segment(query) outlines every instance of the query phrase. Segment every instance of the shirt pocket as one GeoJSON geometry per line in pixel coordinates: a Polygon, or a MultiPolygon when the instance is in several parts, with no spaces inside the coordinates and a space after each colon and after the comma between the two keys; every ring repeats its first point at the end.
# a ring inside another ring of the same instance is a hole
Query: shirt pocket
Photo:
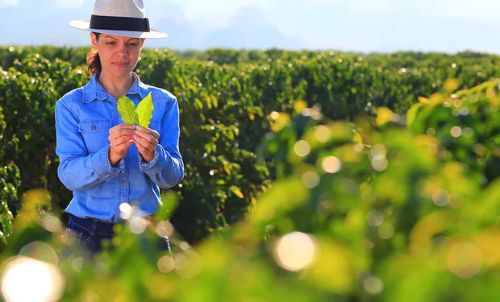
{"type": "Polygon", "coordinates": [[[112,122],[109,120],[92,120],[90,121],[82,121],[79,125],[79,130],[84,139],[85,144],[89,153],[90,154],[94,153],[106,146],[110,144],[108,139],[109,135],[109,129],[111,128],[112,122]]]}

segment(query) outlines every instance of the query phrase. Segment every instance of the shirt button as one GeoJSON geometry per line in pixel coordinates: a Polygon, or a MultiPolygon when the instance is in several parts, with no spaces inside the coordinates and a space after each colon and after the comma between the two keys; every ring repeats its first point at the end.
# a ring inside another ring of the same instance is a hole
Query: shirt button
{"type": "Polygon", "coordinates": [[[91,125],[91,129],[94,130],[96,130],[96,125],[91,125]]]}

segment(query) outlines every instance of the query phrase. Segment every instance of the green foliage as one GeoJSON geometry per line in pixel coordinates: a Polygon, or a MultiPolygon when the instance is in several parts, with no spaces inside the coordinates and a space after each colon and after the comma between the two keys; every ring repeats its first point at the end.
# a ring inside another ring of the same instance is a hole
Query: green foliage
{"type": "Polygon", "coordinates": [[[19,171],[16,165],[13,162],[5,163],[0,162],[0,233],[0,249],[7,243],[7,239],[12,233],[12,225],[14,218],[12,211],[14,209],[17,202],[18,192],[20,185],[20,178],[19,171]]]}
{"type": "MultiPolygon", "coordinates": [[[[3,135],[3,140],[8,143],[4,146],[5,157],[8,161],[12,161],[20,170],[22,183],[17,192],[24,192],[30,188],[39,187],[48,188],[63,200],[68,200],[68,192],[58,184],[57,171],[58,160],[55,156],[55,140],[54,109],[55,101],[72,87],[84,84],[87,80],[85,74],[78,68],[72,68],[69,63],[58,60],[50,61],[37,54],[32,54],[22,62],[15,59],[13,67],[0,71],[0,99],[4,100],[1,105],[3,109],[3,113],[6,126],[3,135]]],[[[19,208],[19,195],[11,208],[12,210],[19,208]]]]}
{"type": "MultiPolygon", "coordinates": [[[[447,151],[443,156],[449,159],[466,163],[471,170],[485,177],[484,183],[487,184],[497,178],[500,172],[500,112],[498,108],[500,101],[497,95],[500,89],[500,80],[493,80],[477,86],[473,89],[455,92],[451,89],[448,96],[443,94],[436,94],[428,98],[420,98],[420,102],[412,107],[408,114],[411,121],[408,126],[417,133],[423,134],[427,133],[439,139],[447,151]]],[[[447,83],[452,88],[456,87],[455,81],[451,80],[447,83]]]]}
{"type": "Polygon", "coordinates": [[[11,143],[6,139],[5,134],[6,124],[2,106],[0,106],[0,146],[3,146],[0,149],[0,250],[7,243],[7,239],[12,233],[12,223],[14,218],[12,210],[16,208],[18,196],[18,192],[20,185],[20,177],[18,168],[13,161],[8,158],[7,152],[11,147],[11,143]]]}
{"type": "MultiPolygon", "coordinates": [[[[14,236],[2,255],[5,270],[2,280],[10,280],[9,272],[24,261],[27,277],[39,266],[27,260],[36,258],[53,271],[49,288],[62,301],[88,300],[161,301],[448,301],[495,300],[500,294],[498,287],[500,262],[500,182],[497,165],[491,175],[483,164],[498,156],[498,81],[494,80],[474,88],[457,92],[452,89],[430,97],[412,106],[405,115],[396,113],[387,108],[375,108],[376,116],[361,115],[353,121],[333,121],[317,108],[306,108],[303,101],[294,102],[295,117],[276,112],[270,116],[270,130],[258,147],[261,160],[275,162],[270,169],[277,178],[249,209],[249,214],[238,223],[192,246],[171,229],[167,220],[178,204],[174,193],[164,196],[158,222],[137,235],[130,231],[140,218],[135,217],[118,226],[113,249],[108,249],[89,260],[64,233],[56,213],[45,210],[50,196],[39,191],[26,194],[22,209],[16,220],[14,236]],[[449,127],[447,123],[456,127],[470,127],[477,135],[477,142],[489,150],[476,160],[462,160],[461,149],[469,143],[449,127]],[[174,249],[173,259],[158,244],[158,238],[169,233],[174,249]],[[472,120],[461,120],[465,107],[472,120]],[[65,279],[65,285],[57,282],[58,275],[65,279]],[[29,258],[10,258],[16,255],[29,258]]],[[[16,290],[19,294],[28,291],[33,284],[28,281],[16,290]]]]}
{"type": "MultiPolygon", "coordinates": [[[[400,116],[421,96],[436,94],[450,77],[458,80],[457,90],[472,87],[492,78],[500,77],[498,56],[472,53],[460,53],[456,55],[414,53],[376,54],[369,55],[348,53],[303,51],[295,52],[273,49],[265,51],[242,51],[215,49],[204,52],[173,53],[160,50],[144,49],[137,70],[143,82],[169,90],[177,96],[180,108],[181,134],[180,146],[186,165],[186,176],[181,185],[174,189],[181,195],[178,207],[171,220],[181,234],[192,244],[216,230],[222,231],[242,218],[271,180],[293,168],[285,161],[270,161],[263,163],[257,162],[256,145],[272,128],[268,118],[275,112],[281,112],[282,119],[275,120],[274,128],[297,116],[295,100],[307,100],[310,105],[321,110],[322,114],[334,120],[345,119],[352,121],[360,114],[375,115],[378,107],[386,107],[400,116]]],[[[54,194],[54,205],[64,209],[71,195],[58,181],[56,170],[58,163],[54,150],[55,142],[53,112],[55,101],[65,93],[86,83],[85,48],[29,47],[0,47],[0,97],[5,117],[4,140],[10,143],[5,148],[5,159],[19,167],[22,181],[15,194],[37,187],[45,188],[54,194]]],[[[482,150],[480,161],[489,160],[483,165],[488,183],[494,173],[491,152],[482,150]]],[[[13,213],[19,206],[19,197],[10,205],[13,213]]],[[[477,130],[487,136],[488,130],[477,130]]]]}

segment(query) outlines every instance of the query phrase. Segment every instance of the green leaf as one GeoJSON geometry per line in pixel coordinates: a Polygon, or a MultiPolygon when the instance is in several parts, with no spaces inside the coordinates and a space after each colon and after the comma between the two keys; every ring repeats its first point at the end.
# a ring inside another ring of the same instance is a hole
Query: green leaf
{"type": "Polygon", "coordinates": [[[244,195],[241,191],[240,188],[234,185],[230,186],[230,188],[231,192],[235,194],[235,195],[241,199],[245,198],[244,197],[244,195]]]}
{"type": "Polygon", "coordinates": [[[415,123],[417,115],[422,106],[422,104],[414,104],[407,112],[406,122],[409,128],[415,127],[414,123],[415,123]]]}
{"type": "Polygon", "coordinates": [[[124,123],[127,124],[138,124],[138,119],[134,103],[126,96],[123,96],[118,99],[118,103],[117,108],[124,123]]]}
{"type": "Polygon", "coordinates": [[[139,125],[147,128],[153,115],[154,105],[152,99],[151,91],[138,105],[136,111],[138,118],[139,125]]]}

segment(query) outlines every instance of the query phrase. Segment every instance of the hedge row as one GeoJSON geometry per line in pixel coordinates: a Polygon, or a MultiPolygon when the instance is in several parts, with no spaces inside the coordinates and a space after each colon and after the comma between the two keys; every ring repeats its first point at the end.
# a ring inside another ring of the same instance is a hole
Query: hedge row
{"type": "MultiPolygon", "coordinates": [[[[421,96],[430,95],[439,90],[447,78],[455,78],[458,82],[457,88],[471,87],[487,79],[500,76],[500,63],[496,56],[466,53],[453,56],[437,54],[403,53],[388,55],[366,55],[329,52],[290,52],[275,50],[264,52],[213,50],[202,53],[172,53],[161,50],[145,50],[136,70],[144,82],[170,90],[178,97],[181,113],[181,149],[186,166],[186,177],[180,186],[174,189],[180,195],[180,205],[172,219],[176,227],[188,241],[195,242],[214,230],[226,227],[239,220],[247,212],[247,208],[275,177],[273,162],[258,164],[256,158],[256,145],[270,129],[269,114],[275,111],[295,113],[295,100],[307,100],[307,104],[321,108],[324,115],[332,119],[353,119],[360,114],[373,115],[376,107],[385,106],[397,112],[403,112],[421,96]]],[[[18,195],[30,188],[43,187],[54,193],[54,207],[64,208],[71,195],[61,186],[56,175],[57,159],[54,154],[55,136],[53,114],[55,101],[68,91],[86,83],[85,66],[81,65],[86,49],[45,47],[35,48],[6,47],[0,49],[0,97],[5,123],[3,138],[7,143],[0,164],[14,163],[20,170],[21,186],[17,185],[15,168],[9,170],[14,179],[8,182],[11,194],[18,195]]],[[[15,212],[20,203],[10,201],[11,210],[15,212]]]]}
{"type": "MultiPolygon", "coordinates": [[[[301,101],[295,103],[296,117],[292,118],[288,112],[274,112],[271,117],[272,128],[258,149],[262,158],[275,162],[271,170],[278,178],[249,210],[249,215],[232,227],[216,233],[192,247],[178,237],[164,220],[168,217],[169,208],[162,208],[157,217],[161,223],[140,229],[141,220],[135,217],[118,226],[113,249],[106,249],[91,260],[66,235],[56,212],[38,214],[49,201],[44,191],[31,191],[25,198],[21,212],[17,218],[13,237],[0,257],[0,263],[5,269],[2,274],[4,300],[31,300],[44,294],[54,301],[102,300],[143,301],[394,301],[495,301],[500,295],[500,187],[498,159],[500,155],[500,80],[494,80],[467,91],[456,91],[454,81],[446,82],[448,90],[419,100],[408,112],[397,113],[385,107],[376,108],[374,116],[360,115],[354,120],[333,121],[317,108],[305,106],[301,101]],[[169,234],[174,250],[173,258],[157,244],[164,234],[169,234]],[[43,275],[47,285],[42,292],[37,290],[40,280],[28,277],[43,275]]],[[[172,204],[175,198],[166,195],[164,205],[172,204]]]]}

